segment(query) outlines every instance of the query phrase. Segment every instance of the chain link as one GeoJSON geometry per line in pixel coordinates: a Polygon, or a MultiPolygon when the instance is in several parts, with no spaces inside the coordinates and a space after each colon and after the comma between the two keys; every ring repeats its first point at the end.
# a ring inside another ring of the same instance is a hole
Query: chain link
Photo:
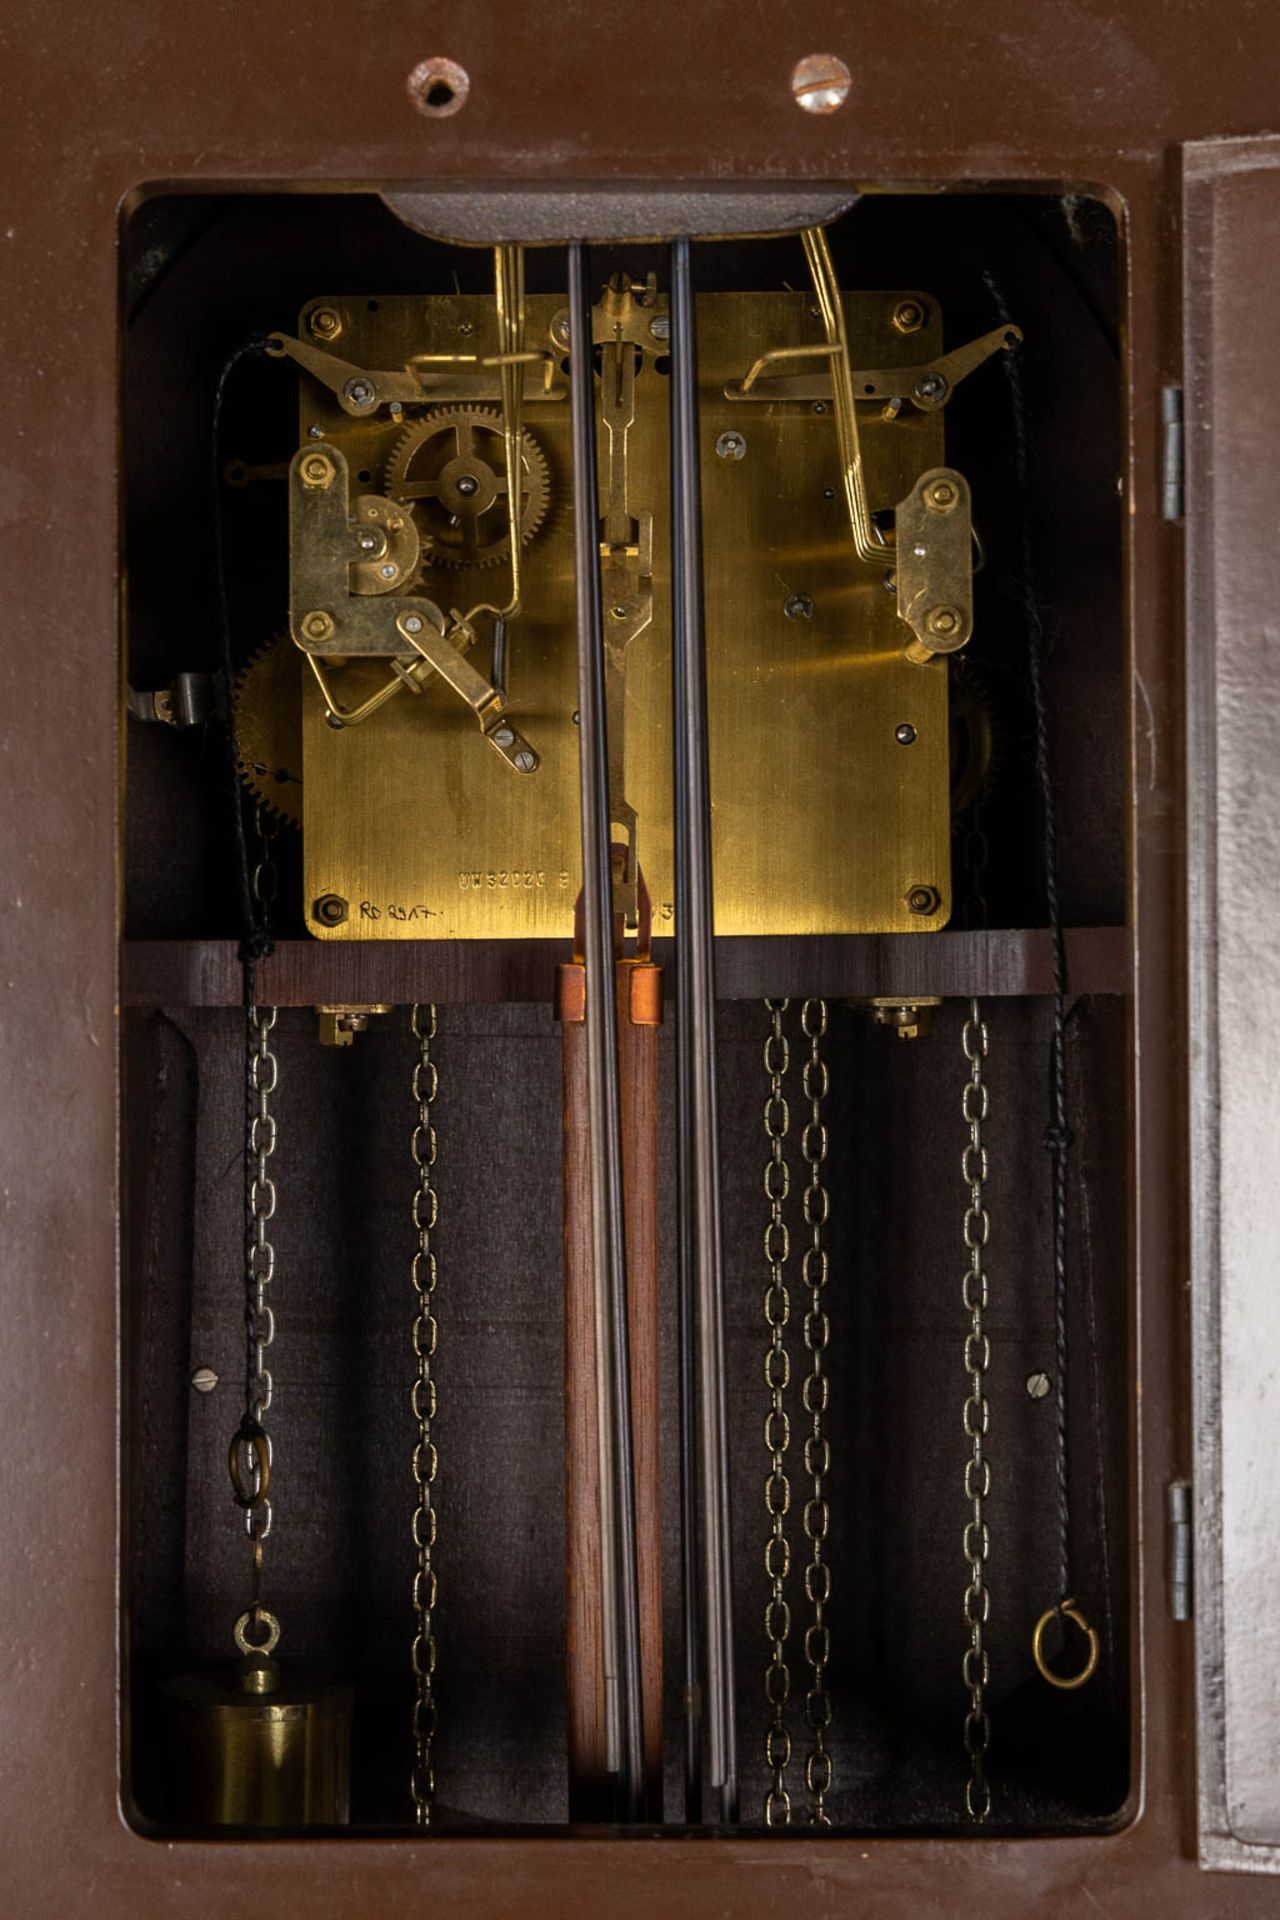
{"type": "Polygon", "coordinates": [[[412,1078],[412,1094],[417,1110],[410,1151],[418,1174],[412,1213],[418,1242],[411,1267],[415,1301],[412,1342],[416,1370],[410,1399],[418,1432],[411,1460],[416,1496],[411,1529],[417,1563],[412,1588],[415,1630],[411,1656],[416,1693],[412,1711],[413,1760],[411,1789],[417,1825],[427,1827],[432,1819],[435,1786],[432,1754],[437,1718],[435,1695],[437,1578],[433,1560],[437,1531],[434,1491],[438,1461],[432,1429],[438,1403],[432,1365],[439,1337],[434,1305],[438,1266],[433,1241],[438,1215],[438,1199],[434,1183],[438,1141],[431,1111],[438,1091],[438,1072],[430,1051],[437,1031],[436,1007],[414,1005],[410,1023],[419,1047],[412,1078]]]}
{"type": "Polygon", "coordinates": [[[990,1468],[985,1449],[989,1423],[985,1378],[990,1360],[990,1343],[983,1324],[989,1293],[985,1262],[990,1223],[984,1197],[989,1161],[981,1132],[990,1108],[984,1073],[989,1036],[976,999],[972,999],[963,1029],[963,1051],[970,1070],[964,1086],[962,1109],[969,1135],[962,1157],[962,1178],[969,1192],[962,1233],[968,1261],[963,1283],[963,1302],[969,1318],[963,1357],[969,1385],[962,1421],[971,1446],[964,1473],[964,1493],[970,1509],[963,1535],[963,1550],[970,1574],[963,1605],[969,1637],[962,1664],[963,1682],[970,1698],[964,1724],[964,1745],[971,1767],[964,1794],[967,1815],[979,1823],[988,1817],[991,1797],[986,1775],[986,1757],[990,1743],[990,1724],[984,1700],[990,1667],[984,1639],[991,1606],[986,1574],[990,1546],[984,1506],[990,1490],[990,1468]]]}
{"type": "Polygon", "coordinates": [[[790,1189],[790,1170],[784,1153],[791,1122],[784,1082],[790,1063],[790,1047],[782,1026],[789,1000],[765,1000],[771,1026],[762,1053],[770,1090],[762,1114],[769,1151],[762,1179],[771,1214],[764,1233],[764,1250],[769,1276],[764,1292],[764,1318],[769,1337],[763,1373],[769,1397],[764,1426],[764,1442],[770,1465],[764,1481],[764,1505],[770,1524],[764,1559],[769,1591],[764,1622],[771,1655],[765,1671],[765,1697],[771,1711],[764,1747],[771,1782],[763,1800],[766,1825],[789,1825],[792,1804],[785,1779],[793,1748],[786,1722],[791,1680],[786,1654],[792,1619],[785,1591],[792,1555],[786,1529],[792,1491],[786,1461],[791,1435],[785,1399],[791,1370],[785,1337],[790,1319],[790,1296],[784,1271],[790,1255],[790,1235],[784,1212],[790,1189]]]}
{"type": "Polygon", "coordinates": [[[275,1317],[267,1295],[275,1276],[276,1254],[269,1230],[276,1210],[277,1191],[269,1168],[278,1137],[270,1102],[278,1086],[279,1062],[270,1040],[279,1014],[275,1007],[262,1007],[251,1001],[246,1008],[246,1186],[245,1309],[246,1364],[244,1413],[231,1443],[229,1462],[234,1499],[244,1512],[244,1523],[251,1547],[251,1602],[249,1617],[256,1632],[262,1625],[261,1593],[264,1547],[274,1522],[270,1490],[272,1448],[266,1422],[273,1400],[273,1378],[267,1358],[275,1337],[275,1317]]]}
{"type": "Polygon", "coordinates": [[[825,1302],[829,1263],[824,1236],[829,1210],[828,1194],[822,1179],[829,1146],[822,1105],[829,1091],[829,1075],[821,1052],[829,1021],[826,1001],[811,999],[803,1002],[801,1027],[810,1044],[801,1081],[810,1112],[802,1133],[801,1150],[809,1175],[803,1198],[803,1217],[808,1237],[802,1260],[802,1274],[810,1296],[802,1330],[810,1365],[802,1390],[802,1405],[812,1424],[805,1441],[804,1464],[811,1488],[803,1512],[803,1528],[810,1552],[803,1585],[813,1613],[804,1637],[804,1653],[811,1674],[804,1712],[811,1739],[805,1774],[810,1800],[810,1820],[815,1825],[830,1825],[825,1803],[832,1782],[832,1763],[825,1739],[833,1715],[825,1678],[830,1655],[830,1637],[825,1615],[831,1589],[830,1570],[824,1555],[830,1517],[824,1488],[831,1455],[825,1428],[829,1399],[829,1381],[824,1358],[829,1342],[829,1323],[825,1302]]]}

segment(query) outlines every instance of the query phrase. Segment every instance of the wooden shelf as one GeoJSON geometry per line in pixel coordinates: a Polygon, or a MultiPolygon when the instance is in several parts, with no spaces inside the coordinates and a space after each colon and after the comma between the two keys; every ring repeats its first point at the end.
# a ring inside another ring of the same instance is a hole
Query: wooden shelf
{"type": "MultiPolygon", "coordinates": [[[[891,995],[896,997],[1043,996],[1052,991],[1050,942],[1046,930],[999,929],[983,932],[945,931],[930,935],[801,936],[721,938],[716,941],[718,993],[724,999],[811,995],[833,998],[891,995]]],[[[283,941],[259,969],[259,996],[265,1004],[284,1005],[551,1001],[557,963],[572,957],[568,943],[545,941],[303,941],[283,941]]],[[[235,941],[126,941],[121,958],[121,1003],[126,1007],[238,1005],[243,991],[235,941]]],[[[1068,980],[1071,993],[1127,994],[1132,980],[1131,942],[1126,927],[1070,928],[1067,933],[1068,980]]],[[[672,942],[657,941],[654,957],[670,963],[672,942]]]]}

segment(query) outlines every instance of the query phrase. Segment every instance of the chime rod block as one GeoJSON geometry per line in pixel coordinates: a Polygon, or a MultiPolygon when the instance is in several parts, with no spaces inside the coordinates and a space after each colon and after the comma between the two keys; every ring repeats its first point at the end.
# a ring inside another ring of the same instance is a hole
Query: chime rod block
{"type": "Polygon", "coordinates": [[[697,1340],[709,1774],[712,1786],[720,1790],[722,1818],[736,1820],[736,1743],[732,1694],[733,1646],[717,1101],[715,1079],[715,1002],[713,904],[700,493],[695,315],[688,239],[677,239],[672,246],[671,335],[673,670],[675,756],[678,1130],[680,1242],[692,1251],[697,1340]]]}

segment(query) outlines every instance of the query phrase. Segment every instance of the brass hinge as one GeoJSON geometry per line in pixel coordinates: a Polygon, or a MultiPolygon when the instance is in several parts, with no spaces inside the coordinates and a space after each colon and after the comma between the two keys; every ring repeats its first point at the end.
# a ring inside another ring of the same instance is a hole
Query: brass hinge
{"type": "Polygon", "coordinates": [[[1182,388],[1170,385],[1162,389],[1162,467],[1161,482],[1163,519],[1179,523],[1184,517],[1184,429],[1182,388]]]}

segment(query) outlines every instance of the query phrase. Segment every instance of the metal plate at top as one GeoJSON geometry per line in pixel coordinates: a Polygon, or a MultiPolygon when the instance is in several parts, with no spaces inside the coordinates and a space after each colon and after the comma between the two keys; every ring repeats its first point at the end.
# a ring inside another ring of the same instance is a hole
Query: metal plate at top
{"type": "MultiPolygon", "coordinates": [[[[820,340],[807,295],[784,293],[702,295],[698,303],[706,624],[717,930],[726,934],[936,930],[949,914],[949,786],[946,664],[911,665],[884,572],[853,559],[844,512],[834,420],[822,401],[732,402],[723,391],[767,348],[820,340]],[[716,444],[727,430],[745,437],[743,457],[721,457],[716,444]],[[937,908],[913,912],[908,896],[931,888],[937,908]]],[[[580,880],[569,406],[565,399],[528,404],[524,420],[549,462],[552,498],[548,517],[526,548],[524,611],[511,628],[508,680],[513,720],[541,756],[536,775],[517,776],[481,739],[473,717],[443,685],[396,697],[362,726],[338,732],[326,725],[317,691],[304,689],[304,853],[308,925],[322,938],[568,937],[580,880]],[[348,903],[337,927],[317,923],[313,903],[328,894],[348,903]]],[[[626,790],[639,816],[638,849],[659,932],[672,926],[669,513],[669,384],[660,359],[647,354],[638,376],[630,455],[632,513],[654,513],[654,621],[628,650],[626,790]]],[[[493,303],[479,296],[324,301],[342,314],[342,357],[370,367],[398,367],[411,353],[494,350],[493,303]]],[[[864,459],[872,509],[893,507],[943,454],[942,419],[909,410],[885,422],[878,407],[863,410],[864,459]]],[[[901,291],[845,297],[854,367],[919,365],[942,350],[937,307],[925,299],[926,325],[906,340],[891,324],[901,291]]],[[[302,381],[302,427],[333,439],[376,491],[399,429],[350,420],[313,382],[302,381]]],[[[503,593],[508,575],[502,566],[473,572],[434,570],[423,585],[442,605],[464,607],[503,593]]],[[[544,295],[528,300],[528,343],[542,346],[564,301],[544,295]]],[[[373,663],[347,669],[343,697],[353,700],[385,670],[373,663]]]]}

